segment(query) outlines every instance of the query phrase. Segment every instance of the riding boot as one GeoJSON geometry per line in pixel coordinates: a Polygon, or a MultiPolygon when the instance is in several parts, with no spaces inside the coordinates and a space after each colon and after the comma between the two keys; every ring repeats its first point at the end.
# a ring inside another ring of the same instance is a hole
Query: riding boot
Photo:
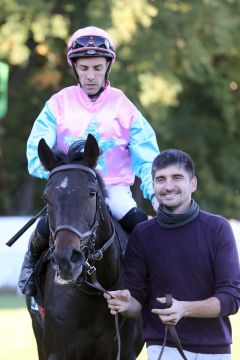
{"type": "Polygon", "coordinates": [[[142,210],[138,208],[134,207],[121,219],[120,218],[119,222],[127,232],[131,233],[135,226],[140,223],[147,220],[148,218],[146,213],[142,210]]]}
{"type": "Polygon", "coordinates": [[[40,220],[36,228],[30,237],[28,249],[25,255],[20,274],[19,278],[18,285],[22,293],[28,295],[33,296],[36,291],[35,282],[34,284],[33,276],[34,268],[42,253],[48,247],[49,243],[49,228],[43,228],[48,226],[47,220],[46,216],[40,219],[40,220]]]}

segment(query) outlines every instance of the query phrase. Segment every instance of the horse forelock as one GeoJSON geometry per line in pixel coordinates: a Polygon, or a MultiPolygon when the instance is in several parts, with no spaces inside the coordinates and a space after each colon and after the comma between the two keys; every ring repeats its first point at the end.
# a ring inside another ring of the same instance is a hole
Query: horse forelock
{"type": "MultiPolygon", "coordinates": [[[[56,162],[56,167],[63,165],[74,164],[81,164],[86,165],[84,161],[84,149],[85,141],[83,140],[79,140],[71,145],[67,153],[59,152],[60,151],[55,152],[56,162]]],[[[104,199],[107,197],[107,192],[104,181],[99,171],[95,168],[93,170],[95,171],[97,179],[98,184],[104,199]]]]}

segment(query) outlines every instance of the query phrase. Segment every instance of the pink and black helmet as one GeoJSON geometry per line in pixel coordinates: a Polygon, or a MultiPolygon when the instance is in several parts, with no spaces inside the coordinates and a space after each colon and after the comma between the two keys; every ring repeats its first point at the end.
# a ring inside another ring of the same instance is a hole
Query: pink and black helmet
{"type": "Polygon", "coordinates": [[[116,55],[114,45],[112,40],[108,33],[101,29],[93,26],[89,26],[78,30],[72,35],[68,43],[67,61],[70,66],[73,67],[74,58],[75,59],[82,57],[97,57],[102,56],[110,59],[110,64],[115,61],[116,55]]]}

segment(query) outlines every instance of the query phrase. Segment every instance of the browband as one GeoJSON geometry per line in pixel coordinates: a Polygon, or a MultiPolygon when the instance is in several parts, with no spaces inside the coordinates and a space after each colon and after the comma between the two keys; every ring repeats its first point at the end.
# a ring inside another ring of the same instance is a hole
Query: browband
{"type": "Polygon", "coordinates": [[[62,165],[55,168],[50,172],[49,177],[50,179],[50,177],[58,172],[60,172],[70,170],[82,170],[92,174],[95,178],[97,177],[95,171],[88,167],[84,165],[80,164],[64,164],[66,165],[62,165]]]}

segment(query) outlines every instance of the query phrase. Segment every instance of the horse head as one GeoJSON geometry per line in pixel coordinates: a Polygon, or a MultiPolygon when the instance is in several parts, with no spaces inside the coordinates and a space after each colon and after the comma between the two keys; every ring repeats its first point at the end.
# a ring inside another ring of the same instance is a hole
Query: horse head
{"type": "MultiPolygon", "coordinates": [[[[56,281],[61,284],[74,283],[89,263],[89,261],[101,256],[100,252],[97,248],[99,235],[99,224],[104,220],[104,214],[107,210],[104,200],[104,187],[100,177],[95,169],[99,155],[99,147],[97,141],[92,135],[88,135],[86,142],[75,142],[67,154],[55,153],[49,148],[44,139],[41,139],[38,146],[38,152],[40,160],[45,169],[50,172],[43,196],[48,208],[48,213],[49,223],[53,245],[53,250],[52,257],[57,275],[56,281]]],[[[103,236],[105,239],[112,230],[111,224],[107,222],[103,236]]]]}

